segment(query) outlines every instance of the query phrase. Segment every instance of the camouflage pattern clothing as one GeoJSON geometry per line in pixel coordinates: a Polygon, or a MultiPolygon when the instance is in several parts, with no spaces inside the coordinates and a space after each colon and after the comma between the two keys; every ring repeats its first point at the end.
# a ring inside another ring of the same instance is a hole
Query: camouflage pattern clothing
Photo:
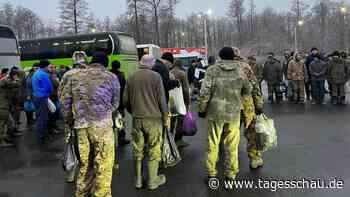
{"type": "Polygon", "coordinates": [[[22,83],[18,80],[12,80],[8,77],[7,77],[0,80],[0,144],[4,142],[4,140],[7,136],[8,125],[9,121],[8,120],[10,116],[10,111],[11,95],[11,91],[20,87],[22,83]]]}
{"type": "Polygon", "coordinates": [[[25,72],[21,70],[18,70],[18,76],[20,83],[16,88],[12,88],[10,91],[9,96],[11,98],[10,107],[10,112],[15,122],[14,127],[14,129],[18,129],[20,120],[20,116],[25,95],[25,72]]]}
{"type": "Polygon", "coordinates": [[[248,157],[250,158],[250,162],[252,163],[258,160],[262,160],[262,155],[260,151],[258,151],[256,143],[256,131],[255,127],[256,115],[256,110],[262,110],[264,102],[260,87],[255,75],[250,66],[250,65],[241,63],[241,65],[252,86],[252,91],[251,95],[245,96],[242,99],[242,105],[243,117],[245,128],[244,135],[247,140],[247,147],[248,157]]]}
{"type": "Polygon", "coordinates": [[[117,79],[115,75],[109,72],[101,64],[93,64],[84,69],[76,69],[65,74],[60,85],[60,99],[62,103],[65,122],[71,127],[77,130],[78,141],[80,157],[80,168],[77,180],[76,197],[84,197],[92,194],[96,197],[111,197],[111,185],[115,153],[115,148],[114,135],[112,125],[112,112],[118,109],[120,95],[119,94],[120,87],[117,79]],[[89,176],[92,171],[92,177],[89,176]],[[88,164],[92,161],[92,165],[88,164]]]}
{"type": "Polygon", "coordinates": [[[349,79],[349,68],[346,61],[345,60],[338,57],[333,57],[328,63],[328,67],[327,78],[332,87],[332,96],[335,97],[345,97],[345,85],[346,83],[349,79]]]}
{"type": "Polygon", "coordinates": [[[119,103],[119,94],[120,86],[116,76],[105,69],[102,65],[96,64],[92,64],[86,69],[77,69],[67,73],[63,78],[60,87],[60,101],[61,99],[64,117],[69,120],[74,120],[74,125],[72,126],[76,129],[93,127],[102,128],[113,127],[112,116],[112,112],[117,110],[119,103]]]}
{"type": "Polygon", "coordinates": [[[198,105],[200,112],[206,112],[209,119],[216,120],[220,120],[228,122],[234,121],[240,113],[241,99],[242,95],[250,95],[252,88],[245,74],[241,68],[242,62],[238,61],[227,60],[223,60],[212,66],[208,68],[205,78],[202,84],[202,88],[200,93],[198,105]]]}
{"type": "Polygon", "coordinates": [[[305,65],[304,61],[300,60],[299,61],[294,58],[294,59],[290,61],[288,68],[287,75],[289,80],[292,81],[293,87],[293,100],[299,102],[297,101],[304,102],[305,100],[305,81],[307,81],[309,76],[305,65]]]}
{"type": "Polygon", "coordinates": [[[349,67],[348,62],[343,59],[337,57],[333,57],[328,63],[328,74],[327,72],[328,77],[328,81],[332,84],[344,84],[348,81],[349,77],[349,67]]]}
{"type": "Polygon", "coordinates": [[[248,63],[250,66],[259,84],[261,84],[261,83],[263,79],[263,66],[257,63],[256,59],[255,57],[252,57],[248,58],[248,63]]]}
{"type": "Polygon", "coordinates": [[[216,164],[218,160],[220,142],[223,142],[225,151],[225,176],[229,178],[234,179],[238,170],[238,149],[240,130],[240,125],[241,97],[250,95],[252,88],[250,83],[242,68],[243,62],[235,60],[223,60],[212,66],[207,70],[206,75],[203,81],[202,87],[199,98],[199,112],[206,113],[209,120],[208,137],[208,145],[206,165],[207,171],[209,176],[217,176],[216,164]]]}
{"type": "Polygon", "coordinates": [[[111,191],[111,187],[115,154],[114,134],[112,127],[108,128],[88,127],[90,128],[77,129],[78,144],[80,157],[80,163],[78,175],[76,193],[75,197],[85,197],[89,196],[102,197],[112,197],[111,191]],[[93,178],[89,177],[91,170],[93,170],[93,178]],[[93,158],[92,164],[90,166],[91,158],[93,158]]]}
{"type": "Polygon", "coordinates": [[[133,120],[132,142],[133,154],[136,161],[142,161],[145,156],[144,151],[145,144],[147,143],[148,147],[148,155],[149,161],[154,161],[161,162],[161,155],[162,133],[162,118],[147,118],[137,119],[137,118],[133,120]]]}

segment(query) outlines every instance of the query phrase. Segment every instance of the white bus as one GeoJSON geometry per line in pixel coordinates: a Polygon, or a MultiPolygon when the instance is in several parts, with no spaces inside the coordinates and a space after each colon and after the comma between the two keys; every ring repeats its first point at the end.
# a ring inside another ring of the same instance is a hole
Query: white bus
{"type": "Polygon", "coordinates": [[[139,61],[141,59],[143,55],[148,54],[153,55],[156,59],[160,59],[161,57],[161,50],[159,46],[152,44],[145,44],[143,45],[137,45],[138,53],[139,57],[139,61]]]}
{"type": "Polygon", "coordinates": [[[9,68],[15,66],[20,66],[20,56],[18,44],[17,39],[14,33],[10,27],[2,25],[0,25],[0,68],[9,68]]]}

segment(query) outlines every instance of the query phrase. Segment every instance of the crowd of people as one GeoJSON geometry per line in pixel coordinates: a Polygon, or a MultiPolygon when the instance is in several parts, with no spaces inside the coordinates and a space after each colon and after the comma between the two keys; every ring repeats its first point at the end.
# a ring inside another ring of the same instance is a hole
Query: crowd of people
{"type": "MultiPolygon", "coordinates": [[[[257,65],[256,73],[260,84],[263,80],[267,82],[268,90],[268,101],[271,103],[281,103],[284,98],[293,103],[305,104],[306,101],[310,101],[313,104],[325,104],[325,94],[328,92],[331,98],[331,103],[335,105],[345,105],[346,101],[345,86],[350,78],[350,61],[347,57],[347,53],[343,52],[335,51],[329,55],[321,54],[318,48],[312,48],[309,54],[302,54],[302,53],[286,51],[284,55],[284,60],[280,61],[275,57],[274,53],[269,53],[265,64],[262,66],[257,65]],[[328,84],[328,88],[326,88],[326,83],[328,84]]],[[[256,59],[253,57],[249,57],[248,61],[250,65],[256,65],[256,59]]]]}
{"type": "Polygon", "coordinates": [[[166,183],[165,174],[159,174],[159,165],[162,160],[161,149],[164,129],[172,130],[178,147],[183,148],[189,145],[183,138],[182,127],[184,116],[173,116],[168,92],[175,88],[182,87],[183,97],[187,112],[197,109],[199,118],[208,118],[208,141],[205,165],[209,179],[218,176],[217,163],[219,159],[220,145],[223,145],[225,158],[224,167],[225,179],[234,180],[239,170],[238,159],[238,147],[240,139],[240,129],[244,127],[244,135],[247,140],[247,152],[251,169],[257,169],[264,165],[262,153],[257,144],[255,125],[257,115],[263,114],[264,101],[261,86],[263,80],[267,82],[268,90],[268,102],[273,103],[280,103],[284,96],[291,102],[304,104],[306,99],[316,104],[323,104],[326,90],[324,81],[328,81],[332,104],[345,104],[345,84],[350,76],[349,62],[346,57],[346,53],[334,52],[327,56],[321,55],[317,48],[313,48],[307,57],[297,52],[285,52],[285,61],[280,61],[270,52],[263,66],[258,63],[255,56],[243,57],[238,48],[224,47],[219,52],[219,61],[213,56],[208,59],[208,66],[204,66],[202,60],[195,60],[186,71],[180,59],[176,61],[171,53],[164,53],[160,59],[156,59],[151,55],[144,55],[139,63],[138,69],[127,78],[121,70],[121,62],[113,61],[111,70],[107,70],[110,64],[108,56],[103,52],[96,52],[89,63],[84,52],[80,51],[73,54],[73,67],[60,66],[58,70],[47,60],[43,60],[33,65],[28,74],[16,67],[1,70],[0,79],[0,148],[15,146],[13,139],[22,135],[19,129],[22,107],[26,112],[27,125],[34,124],[39,145],[47,143],[57,134],[61,132],[57,122],[61,117],[64,121],[65,133],[75,131],[79,156],[79,169],[70,176],[69,182],[76,180],[76,196],[87,196],[92,193],[96,196],[112,196],[111,190],[112,176],[117,163],[115,155],[116,147],[130,143],[126,138],[125,129],[117,129],[116,117],[125,118],[125,112],[130,113],[133,119],[131,144],[133,151],[135,175],[135,188],[140,189],[144,187],[143,176],[143,166],[147,157],[148,189],[153,190],[166,183]],[[55,106],[54,112],[50,108],[50,102],[55,106]],[[197,106],[192,104],[196,98],[197,106]]]}

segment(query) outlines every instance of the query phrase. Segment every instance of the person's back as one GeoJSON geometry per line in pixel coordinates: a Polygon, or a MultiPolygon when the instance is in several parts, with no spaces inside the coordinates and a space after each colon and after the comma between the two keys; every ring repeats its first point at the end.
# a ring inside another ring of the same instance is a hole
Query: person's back
{"type": "Polygon", "coordinates": [[[175,79],[179,80],[181,84],[183,92],[184,101],[187,108],[190,104],[190,94],[189,90],[190,88],[187,76],[185,71],[183,70],[182,69],[182,62],[181,60],[177,60],[176,62],[175,60],[174,66],[171,70],[170,73],[174,75],[175,79]]]}
{"type": "Polygon", "coordinates": [[[52,84],[49,78],[49,74],[42,69],[39,69],[39,70],[35,72],[31,79],[32,79],[32,85],[33,95],[36,97],[49,97],[53,89],[52,84]]]}
{"type": "MultiPolygon", "coordinates": [[[[146,69],[140,69],[128,78],[127,93],[129,95],[130,101],[129,99],[130,105],[125,107],[130,108],[131,105],[131,109],[130,111],[133,117],[140,118],[158,118],[162,117],[163,113],[159,107],[159,96],[163,91],[160,90],[162,81],[160,75],[152,70],[146,69]]],[[[164,107],[166,106],[166,102],[164,107]]]]}
{"type": "Polygon", "coordinates": [[[155,63],[155,58],[151,55],[145,55],[141,58],[139,70],[129,77],[127,83],[123,98],[123,102],[127,109],[132,114],[133,120],[132,141],[133,151],[133,155],[135,162],[135,187],[140,190],[143,186],[142,165],[145,153],[144,148],[148,147],[148,189],[153,190],[166,183],[166,177],[163,175],[158,175],[159,163],[161,160],[161,147],[163,126],[169,128],[168,113],[165,94],[161,76],[157,73],[151,70],[155,63]]]}
{"type": "Polygon", "coordinates": [[[117,110],[119,103],[119,84],[116,76],[105,69],[109,64],[108,56],[102,52],[96,52],[92,58],[91,64],[84,69],[77,69],[66,73],[63,78],[60,89],[60,99],[62,103],[64,116],[66,124],[69,128],[68,129],[76,131],[80,159],[75,196],[87,196],[88,194],[96,196],[112,196],[111,187],[115,157],[115,138],[113,130],[112,112],[117,110]],[[91,172],[94,178],[86,179],[91,172]]]}
{"type": "Polygon", "coordinates": [[[241,112],[241,98],[244,96],[249,96],[251,93],[251,85],[247,77],[240,66],[241,62],[237,60],[234,60],[235,56],[234,50],[230,47],[225,47],[220,51],[219,55],[222,60],[208,69],[206,76],[203,81],[202,88],[200,93],[198,106],[199,110],[199,117],[208,117],[208,137],[207,158],[205,163],[207,172],[209,178],[217,177],[218,173],[216,166],[219,158],[220,147],[223,147],[225,156],[224,175],[226,179],[234,180],[239,170],[238,157],[238,148],[240,136],[240,124],[241,120],[240,116],[241,112]]]}
{"type": "Polygon", "coordinates": [[[75,122],[75,128],[98,127],[105,127],[112,126],[112,119],[111,115],[112,111],[116,110],[114,106],[119,104],[119,98],[114,98],[115,95],[114,92],[119,92],[119,84],[116,76],[109,72],[101,69],[105,69],[101,65],[97,64],[92,64],[86,69],[81,69],[74,74],[71,78],[72,92],[72,97],[77,99],[73,103],[73,107],[76,111],[74,118],[75,122]],[[114,89],[118,86],[118,90],[114,89]]]}
{"type": "MultiPolygon", "coordinates": [[[[235,116],[240,110],[242,91],[246,84],[243,84],[243,81],[245,81],[244,74],[240,67],[240,62],[236,61],[227,60],[223,60],[218,62],[217,64],[211,67],[207,71],[208,79],[211,79],[211,81],[206,81],[206,83],[203,83],[203,87],[215,87],[211,97],[211,101],[208,107],[208,118],[219,119],[225,120],[229,122],[235,119],[235,116]]],[[[205,90],[202,92],[201,90],[201,95],[205,94],[205,90]]]]}

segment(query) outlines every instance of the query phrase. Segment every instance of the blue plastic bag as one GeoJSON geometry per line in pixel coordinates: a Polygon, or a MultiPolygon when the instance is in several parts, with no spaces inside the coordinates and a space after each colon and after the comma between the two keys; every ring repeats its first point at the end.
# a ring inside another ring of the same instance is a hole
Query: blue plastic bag
{"type": "Polygon", "coordinates": [[[24,104],[24,110],[27,112],[34,112],[35,111],[35,107],[33,101],[29,100],[30,101],[25,101],[24,104]]]}

